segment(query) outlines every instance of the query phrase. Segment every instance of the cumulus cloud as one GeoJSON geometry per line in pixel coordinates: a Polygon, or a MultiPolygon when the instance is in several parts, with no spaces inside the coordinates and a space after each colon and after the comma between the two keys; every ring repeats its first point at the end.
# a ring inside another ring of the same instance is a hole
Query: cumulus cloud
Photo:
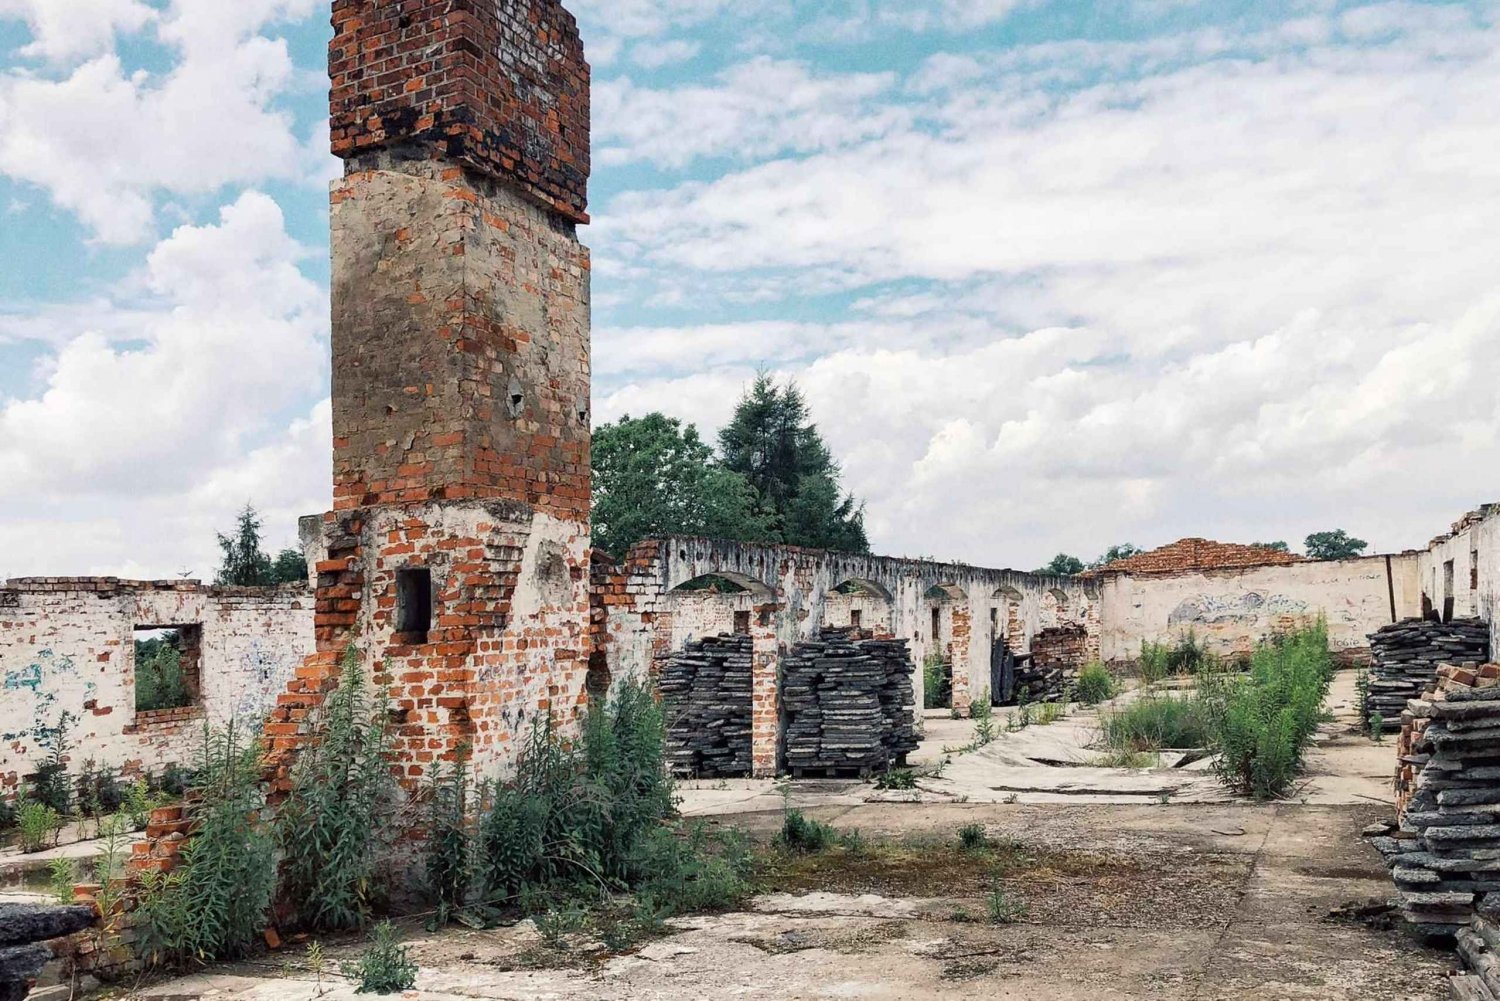
{"type": "MultiPolygon", "coordinates": [[[[128,244],[150,236],[160,193],[209,194],[231,185],[298,177],[307,171],[308,157],[294,132],[292,116],[274,105],[297,81],[285,42],[257,34],[271,22],[306,16],[315,5],[309,0],[246,0],[227,5],[214,0],[175,0],[156,22],[157,39],[177,52],[176,63],[163,75],[129,69],[114,52],[100,53],[61,77],[21,70],[0,73],[0,173],[46,189],[57,204],[74,213],[103,243],[128,244]]],[[[40,33],[38,46],[52,36],[40,33]]]]}
{"type": "Polygon", "coordinates": [[[642,86],[625,77],[597,85],[594,98],[596,157],[602,164],[621,164],[642,160],[679,167],[701,157],[764,158],[782,152],[802,152],[832,148],[885,134],[910,121],[902,108],[877,100],[896,84],[894,74],[819,74],[803,63],[761,57],[729,68],[709,84],[661,89],[642,86]]]}
{"type": "Polygon", "coordinates": [[[27,23],[34,40],[19,51],[22,56],[58,62],[93,55],[112,47],[116,35],[139,31],[156,17],[156,10],[137,0],[0,0],[0,19],[19,18],[27,23]]]}
{"type": "Polygon", "coordinates": [[[6,572],[85,571],[135,558],[168,573],[182,560],[201,565],[214,544],[208,524],[227,525],[236,507],[253,498],[279,519],[327,507],[329,445],[326,404],[307,414],[305,401],[327,392],[326,293],[297,269],[307,251],[286,234],[281,211],[269,197],[251,191],[223,208],[216,225],[181,227],[152,251],[139,282],[139,301],[96,302],[97,322],[73,307],[45,310],[6,329],[53,346],[39,373],[43,384],[34,395],[0,401],[0,503],[8,511],[0,541],[6,572]],[[81,546],[49,526],[85,518],[94,525],[81,546]]]}
{"type": "Polygon", "coordinates": [[[623,195],[599,215],[604,258],[664,272],[702,298],[825,277],[860,292],[853,319],[789,333],[772,323],[719,327],[652,328],[643,342],[650,357],[691,356],[700,342],[709,371],[696,380],[608,365],[604,415],[657,400],[712,427],[721,422],[760,342],[772,367],[801,379],[855,491],[867,497],[877,547],[1032,566],[1065,544],[1091,555],[1113,542],[1163,543],[1183,534],[1290,539],[1340,523],[1390,549],[1419,544],[1487,493],[1500,442],[1500,319],[1489,262],[1500,256],[1500,210],[1493,201],[1500,132],[1491,108],[1500,82],[1500,34],[1473,14],[1385,4],[1287,31],[1199,32],[1120,47],[1095,43],[934,60],[907,83],[908,124],[697,181],[623,195]],[[848,332],[867,316],[865,340],[848,332]]]}

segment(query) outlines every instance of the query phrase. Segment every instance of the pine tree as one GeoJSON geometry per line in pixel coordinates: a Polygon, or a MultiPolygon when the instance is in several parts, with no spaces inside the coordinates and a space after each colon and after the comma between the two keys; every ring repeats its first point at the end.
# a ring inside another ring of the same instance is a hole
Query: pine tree
{"type": "Polygon", "coordinates": [[[741,400],[730,423],[721,431],[719,439],[724,468],[743,476],[754,493],[759,510],[769,518],[778,540],[786,544],[868,553],[862,504],[841,492],[840,471],[809,414],[804,396],[793,381],[779,388],[769,376],[762,373],[741,400]]]}
{"type": "Polygon", "coordinates": [[[261,522],[252,505],[248,504],[238,517],[236,530],[232,535],[218,534],[217,539],[223,555],[223,561],[216,577],[216,583],[221,586],[240,586],[245,587],[268,586],[275,582],[272,560],[261,549],[261,522]]]}

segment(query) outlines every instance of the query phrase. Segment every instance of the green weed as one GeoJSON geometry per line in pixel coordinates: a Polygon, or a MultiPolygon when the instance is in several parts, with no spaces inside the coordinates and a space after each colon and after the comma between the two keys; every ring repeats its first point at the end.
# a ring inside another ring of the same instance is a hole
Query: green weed
{"type": "Polygon", "coordinates": [[[1077,692],[1078,700],[1087,705],[1097,705],[1113,698],[1118,694],[1118,685],[1108,669],[1101,663],[1094,661],[1084,666],[1080,671],[1077,683],[1077,692]]]}
{"type": "Polygon", "coordinates": [[[410,990],[415,987],[418,968],[410,958],[409,949],[401,944],[393,925],[388,920],[374,927],[370,944],[353,963],[343,963],[342,970],[345,976],[357,982],[356,993],[392,994],[410,990]]]}

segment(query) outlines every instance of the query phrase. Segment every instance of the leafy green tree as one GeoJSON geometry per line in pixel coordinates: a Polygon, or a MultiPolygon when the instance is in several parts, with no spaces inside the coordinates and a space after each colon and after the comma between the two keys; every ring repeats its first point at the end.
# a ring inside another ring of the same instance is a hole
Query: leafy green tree
{"type": "Polygon", "coordinates": [[[842,492],[840,471],[810,416],[804,396],[794,382],[778,387],[769,375],[761,374],[739,402],[731,422],[720,432],[719,443],[725,468],[744,477],[753,492],[759,510],[770,518],[776,541],[796,545],[864,553],[869,551],[862,504],[842,492]]]}
{"type": "Polygon", "coordinates": [[[1264,549],[1276,552],[1286,553],[1290,553],[1290,548],[1287,542],[1283,541],[1277,541],[1273,542],[1256,542],[1251,544],[1252,548],[1257,548],[1264,549]]]}
{"type": "Polygon", "coordinates": [[[1111,546],[1102,557],[1091,564],[1091,568],[1100,568],[1117,561],[1139,554],[1144,551],[1130,542],[1111,546]]]}
{"type": "Polygon", "coordinates": [[[700,535],[739,541],[768,541],[774,536],[770,520],[756,510],[753,493],[743,476],[715,465],[712,449],[702,441],[695,427],[655,412],[637,420],[628,416],[596,429],[593,441],[593,541],[596,548],[619,557],[640,540],[674,534],[700,535]]]}
{"type": "Polygon", "coordinates": [[[261,534],[262,522],[252,505],[248,504],[238,516],[235,532],[229,535],[220,533],[217,537],[223,558],[215,582],[221,586],[270,586],[273,582],[273,561],[261,549],[261,534]]]}
{"type": "Polygon", "coordinates": [[[288,547],[279,552],[272,565],[272,583],[281,584],[305,582],[308,577],[308,565],[304,554],[299,550],[288,547]]]}
{"type": "Polygon", "coordinates": [[[1313,533],[1306,538],[1306,551],[1308,556],[1315,560],[1338,560],[1355,558],[1363,554],[1368,547],[1368,542],[1349,535],[1345,530],[1340,529],[1332,531],[1313,533]]]}
{"type": "Polygon", "coordinates": [[[1081,559],[1069,555],[1060,553],[1047,564],[1035,571],[1040,574],[1048,574],[1070,576],[1081,573],[1087,568],[1081,559]]]}

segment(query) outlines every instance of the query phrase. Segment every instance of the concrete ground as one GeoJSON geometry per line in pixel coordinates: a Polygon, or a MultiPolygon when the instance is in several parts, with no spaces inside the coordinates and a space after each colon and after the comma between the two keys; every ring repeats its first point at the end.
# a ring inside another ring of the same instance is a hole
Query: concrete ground
{"type": "MultiPolygon", "coordinates": [[[[798,782],[792,799],[842,831],[857,830],[881,849],[790,863],[772,874],[773,890],[741,913],[674,921],[672,933],[635,952],[594,964],[543,948],[531,923],[490,931],[452,929],[432,936],[410,927],[412,954],[422,969],[412,999],[443,1001],[478,998],[559,1001],[634,999],[928,999],[970,997],[1095,1001],[1101,999],[1432,1001],[1447,997],[1446,976],[1455,965],[1450,955],[1416,946],[1399,932],[1337,917],[1344,905],[1389,897],[1389,882],[1376,853],[1360,841],[1359,830],[1391,811],[1374,797],[1384,792],[1395,759],[1391,741],[1377,746],[1333,725],[1311,758],[1307,784],[1297,797],[1279,804],[1248,804],[1211,796],[1194,802],[1135,790],[1139,774],[1087,767],[1078,791],[1058,792],[1065,765],[1022,764],[1027,742],[961,756],[944,773],[952,788],[923,789],[920,802],[887,802],[859,783],[798,782]],[[982,858],[958,850],[955,833],[976,822],[1001,846],[982,858]],[[1025,911],[1014,923],[990,924],[986,900],[994,889],[1025,911]],[[1022,784],[1028,787],[1014,803],[973,794],[1022,784]]],[[[354,999],[352,986],[338,977],[309,973],[297,948],[262,961],[139,988],[128,996],[159,1001],[354,999]]],[[[774,788],[707,786],[687,794],[691,812],[766,837],[779,827],[783,802],[774,788]]],[[[1347,713],[1353,678],[1341,678],[1335,709],[1347,713]]],[[[1150,771],[1150,782],[1193,784],[1211,775],[1157,777],[1150,771]]],[[[330,946],[333,959],[357,953],[358,942],[330,946]]],[[[1062,729],[1044,740],[1066,747],[1062,729]]]]}

